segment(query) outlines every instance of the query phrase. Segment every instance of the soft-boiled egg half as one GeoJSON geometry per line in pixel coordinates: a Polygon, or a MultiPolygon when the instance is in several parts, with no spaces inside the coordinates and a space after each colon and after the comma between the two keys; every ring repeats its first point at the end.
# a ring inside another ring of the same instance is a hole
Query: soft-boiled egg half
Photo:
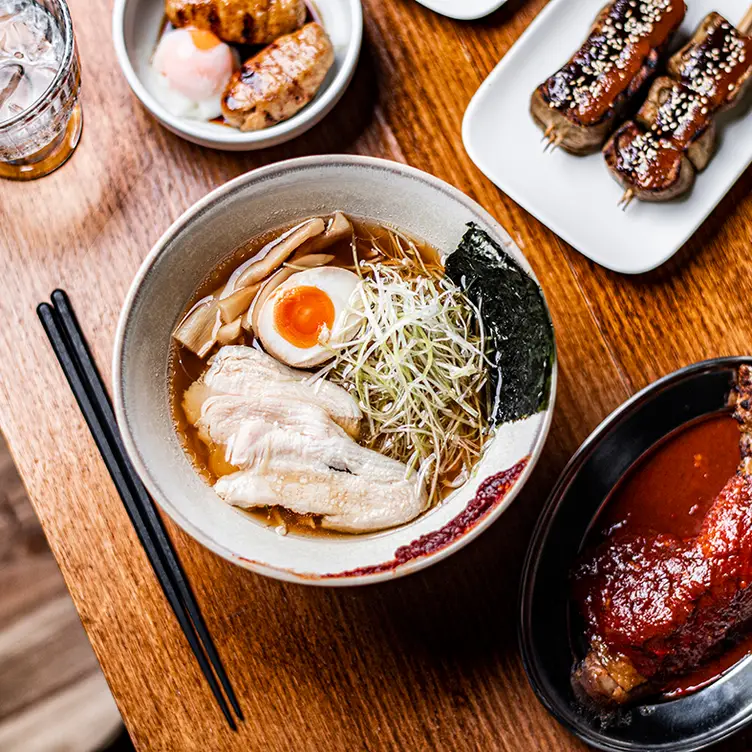
{"type": "Polygon", "coordinates": [[[151,63],[147,84],[153,96],[173,115],[205,120],[210,120],[221,115],[221,100],[226,85],[239,64],[237,53],[210,31],[188,27],[167,31],[159,41],[151,63]]]}
{"type": "Polygon", "coordinates": [[[333,357],[332,346],[342,344],[353,338],[363,317],[353,309],[355,293],[361,283],[359,276],[346,269],[325,266],[297,272],[280,284],[264,302],[259,314],[256,334],[268,353],[290,366],[306,368],[321,364],[333,357]]]}

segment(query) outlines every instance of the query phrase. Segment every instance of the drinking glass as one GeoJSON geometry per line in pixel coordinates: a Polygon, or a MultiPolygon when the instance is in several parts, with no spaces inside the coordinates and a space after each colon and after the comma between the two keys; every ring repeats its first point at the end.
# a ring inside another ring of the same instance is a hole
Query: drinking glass
{"type": "MultiPolygon", "coordinates": [[[[57,69],[50,83],[35,101],[31,101],[25,109],[8,117],[7,111],[0,119],[0,177],[21,180],[34,179],[48,174],[59,167],[72,155],[80,139],[83,123],[82,107],[79,100],[80,80],[80,68],[69,10],[64,0],[0,0],[0,22],[7,22],[31,11],[48,23],[46,38],[52,45],[57,64],[57,69]],[[42,16],[46,12],[50,18],[42,16]]],[[[0,82],[0,88],[6,95],[20,78],[12,78],[22,67],[27,50],[23,46],[28,39],[15,29],[12,37],[5,35],[6,53],[0,65],[6,65],[6,74],[3,78],[6,88],[0,82]],[[8,39],[18,48],[8,56],[8,39]]]]}

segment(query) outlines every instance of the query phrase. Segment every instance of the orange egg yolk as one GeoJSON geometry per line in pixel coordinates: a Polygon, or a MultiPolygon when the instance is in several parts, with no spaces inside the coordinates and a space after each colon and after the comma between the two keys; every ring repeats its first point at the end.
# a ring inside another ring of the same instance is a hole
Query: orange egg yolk
{"type": "Polygon", "coordinates": [[[213,48],[220,44],[221,40],[216,35],[209,31],[198,29],[191,29],[190,32],[192,41],[195,47],[199,50],[208,50],[213,48]]]}
{"type": "Polygon", "coordinates": [[[278,333],[287,341],[298,348],[305,349],[316,346],[321,329],[325,326],[331,330],[335,317],[334,305],[328,295],[318,288],[311,286],[301,286],[289,290],[278,299],[274,307],[274,326],[278,333]]]}

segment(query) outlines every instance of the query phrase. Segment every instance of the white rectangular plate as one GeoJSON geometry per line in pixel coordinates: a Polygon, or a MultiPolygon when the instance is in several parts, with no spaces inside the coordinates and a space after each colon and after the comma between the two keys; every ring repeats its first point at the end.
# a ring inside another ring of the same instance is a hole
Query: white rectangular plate
{"type": "MultiPolygon", "coordinates": [[[[607,268],[624,273],[640,273],[655,268],[672,256],[699,227],[752,161],[752,116],[749,96],[734,109],[718,117],[719,132],[718,151],[704,172],[700,173],[690,195],[668,203],[654,204],[633,201],[625,212],[616,205],[624,191],[610,176],[600,153],[584,157],[571,156],[559,148],[553,153],[543,153],[542,134],[529,115],[530,98],[535,88],[563,65],[579,47],[606,0],[552,0],[545,8],[486,79],[468,106],[463,123],[463,140],[468,153],[482,172],[507,194],[581,253],[607,268]]],[[[689,0],[687,16],[672,45],[673,49],[686,42],[704,17],[715,9],[735,24],[741,22],[750,0],[689,0]]]]}

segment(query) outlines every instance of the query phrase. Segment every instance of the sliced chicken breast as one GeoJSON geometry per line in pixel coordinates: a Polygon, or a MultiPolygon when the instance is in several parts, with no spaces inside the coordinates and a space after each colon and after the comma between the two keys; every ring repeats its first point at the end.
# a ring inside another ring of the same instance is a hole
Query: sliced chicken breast
{"type": "Polygon", "coordinates": [[[201,439],[214,449],[223,449],[226,462],[239,471],[220,477],[213,488],[226,502],[245,508],[279,505],[299,514],[321,515],[323,527],[350,532],[362,532],[388,528],[411,520],[426,508],[428,498],[422,478],[402,463],[360,445],[351,438],[360,423],[361,411],[346,390],[323,380],[310,384],[306,373],[282,365],[261,351],[241,346],[225,346],[214,356],[206,373],[186,391],[183,402],[187,418],[198,428],[201,439]]]}
{"type": "Polygon", "coordinates": [[[273,400],[266,398],[244,397],[232,395],[214,395],[207,398],[203,405],[200,419],[195,423],[203,440],[219,445],[226,445],[232,440],[239,456],[241,451],[236,439],[246,425],[262,423],[270,430],[275,429],[298,436],[303,440],[324,439],[334,435],[350,440],[347,435],[320,406],[299,400],[278,398],[273,400]]]}
{"type": "Polygon", "coordinates": [[[356,400],[343,389],[323,379],[312,382],[310,373],[289,368],[260,350],[245,346],[225,346],[210,360],[210,367],[199,382],[209,388],[213,394],[225,394],[276,400],[285,397],[298,399],[318,405],[326,411],[329,416],[349,434],[354,437],[358,436],[362,413],[356,400]]]}
{"type": "MultiPolygon", "coordinates": [[[[293,466],[324,470],[330,469],[384,482],[399,482],[407,476],[407,470],[404,464],[356,443],[330,420],[328,429],[312,411],[293,420],[267,421],[259,420],[252,410],[242,410],[245,417],[237,417],[238,411],[220,398],[213,398],[202,419],[202,425],[214,443],[228,447],[228,460],[235,466],[264,472],[270,468],[293,466]],[[308,422],[307,417],[312,417],[314,421],[308,422]]],[[[321,417],[328,419],[322,411],[321,417]]]]}
{"type": "Polygon", "coordinates": [[[240,507],[250,507],[280,505],[299,514],[314,514],[322,516],[322,526],[329,529],[357,533],[393,527],[411,520],[425,509],[426,495],[424,489],[418,489],[416,480],[403,480],[399,482],[381,482],[345,472],[308,470],[291,468],[285,472],[267,472],[261,476],[247,470],[222,477],[215,485],[215,491],[227,502],[240,507]]]}

